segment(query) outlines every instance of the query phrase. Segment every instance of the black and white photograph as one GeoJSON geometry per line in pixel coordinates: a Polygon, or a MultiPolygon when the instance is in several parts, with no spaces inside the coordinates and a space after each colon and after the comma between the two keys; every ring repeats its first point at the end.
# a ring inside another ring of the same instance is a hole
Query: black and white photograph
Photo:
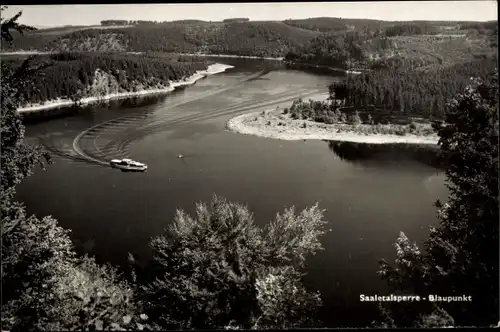
{"type": "Polygon", "coordinates": [[[0,80],[1,94],[1,331],[118,331],[433,328],[500,327],[499,286],[499,163],[498,2],[490,0],[468,1],[224,2],[49,4],[1,5],[0,80]]]}

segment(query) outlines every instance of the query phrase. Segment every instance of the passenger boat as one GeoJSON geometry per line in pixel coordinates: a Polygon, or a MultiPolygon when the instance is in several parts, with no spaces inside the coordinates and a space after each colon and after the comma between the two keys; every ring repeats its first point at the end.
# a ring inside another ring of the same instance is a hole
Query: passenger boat
{"type": "Polygon", "coordinates": [[[138,162],[131,159],[114,159],[110,161],[110,165],[115,168],[121,169],[122,171],[126,171],[143,172],[147,170],[147,165],[143,163],[138,162]]]}

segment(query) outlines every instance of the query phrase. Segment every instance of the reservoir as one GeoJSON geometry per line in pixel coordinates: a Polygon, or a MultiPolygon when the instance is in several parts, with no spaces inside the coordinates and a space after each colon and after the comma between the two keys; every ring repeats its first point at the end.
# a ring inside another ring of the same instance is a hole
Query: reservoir
{"type": "Polygon", "coordinates": [[[225,123],[232,117],[249,112],[288,107],[295,98],[318,98],[328,93],[328,84],[339,78],[286,69],[272,61],[229,59],[216,58],[218,62],[236,66],[223,73],[207,77],[193,85],[166,95],[132,100],[113,101],[108,104],[90,106],[76,112],[49,120],[27,123],[27,141],[43,143],[54,155],[54,163],[44,171],[38,170],[19,187],[19,199],[25,203],[29,212],[41,217],[52,214],[64,228],[72,229],[72,236],[80,251],[94,255],[99,262],[124,263],[129,251],[141,259],[148,259],[148,238],[159,235],[171,221],[177,208],[193,213],[196,201],[209,201],[214,193],[248,205],[258,224],[264,226],[286,207],[294,205],[298,211],[317,202],[324,210],[330,231],[321,239],[325,250],[308,259],[306,282],[309,288],[321,291],[324,305],[321,315],[327,326],[367,326],[374,317],[375,306],[359,301],[360,295],[387,295],[384,284],[376,274],[379,259],[393,260],[395,256],[394,242],[402,230],[410,239],[421,245],[427,236],[429,227],[437,223],[434,200],[447,198],[443,173],[426,160],[426,155],[410,147],[368,148],[355,144],[318,141],[283,141],[236,134],[225,130],[225,123]],[[147,173],[124,173],[103,165],[111,159],[128,157],[146,163],[149,168],[147,173]],[[86,157],[76,154],[74,146],[77,135],[79,148],[86,157]]]}

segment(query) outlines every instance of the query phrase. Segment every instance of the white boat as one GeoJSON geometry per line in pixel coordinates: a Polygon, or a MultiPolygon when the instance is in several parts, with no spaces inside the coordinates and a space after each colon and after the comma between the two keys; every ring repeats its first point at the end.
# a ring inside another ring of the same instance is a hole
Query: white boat
{"type": "Polygon", "coordinates": [[[114,159],[109,162],[112,167],[121,169],[123,171],[128,171],[143,172],[147,170],[147,165],[143,163],[138,162],[131,159],[114,159]]]}

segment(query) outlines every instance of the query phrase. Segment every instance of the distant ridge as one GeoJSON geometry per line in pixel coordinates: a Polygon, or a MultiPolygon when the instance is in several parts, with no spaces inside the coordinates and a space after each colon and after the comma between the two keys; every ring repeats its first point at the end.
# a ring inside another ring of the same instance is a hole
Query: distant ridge
{"type": "Polygon", "coordinates": [[[410,58],[427,59],[431,62],[448,60],[452,58],[456,61],[470,59],[472,55],[467,53],[467,46],[489,53],[487,43],[495,44],[497,31],[497,22],[404,21],[400,22],[365,19],[322,17],[303,19],[292,19],[281,21],[251,21],[247,18],[236,17],[217,22],[210,22],[194,19],[187,19],[164,22],[153,21],[103,20],[100,25],[50,27],[46,26],[37,31],[16,36],[13,44],[1,44],[2,52],[30,51],[53,52],[153,52],[219,54],[281,58],[286,57],[293,62],[306,62],[316,65],[336,66],[329,61],[338,58],[343,63],[349,59],[353,60],[362,53],[370,57],[401,57],[403,53],[410,58]],[[434,42],[428,38],[466,38],[447,43],[455,51],[446,50],[442,43],[434,42]],[[359,42],[353,47],[353,38],[359,42]]]}
{"type": "Polygon", "coordinates": [[[42,25],[34,25],[34,27],[41,30],[44,29],[56,28],[58,26],[42,25]]]}

